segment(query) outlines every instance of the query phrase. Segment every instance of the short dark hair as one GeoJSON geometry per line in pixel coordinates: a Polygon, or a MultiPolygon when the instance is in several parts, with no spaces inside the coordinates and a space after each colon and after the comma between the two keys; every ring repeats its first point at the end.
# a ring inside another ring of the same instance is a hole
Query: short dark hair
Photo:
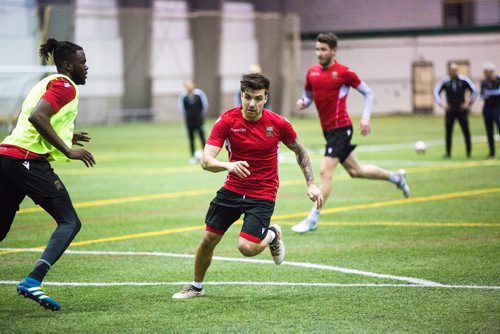
{"type": "Polygon", "coordinates": [[[78,50],[83,50],[82,47],[74,43],[66,41],[58,41],[53,38],[48,38],[45,44],[41,45],[39,51],[39,55],[47,61],[50,55],[52,55],[55,65],[59,70],[62,66],[63,61],[71,61],[74,56],[78,50]]]}
{"type": "Polygon", "coordinates": [[[240,84],[240,88],[241,92],[244,92],[249,90],[254,91],[258,90],[265,89],[267,95],[269,92],[270,84],[270,80],[262,74],[253,73],[251,74],[243,74],[241,78],[240,84]]]}
{"type": "Polygon", "coordinates": [[[331,33],[320,33],[317,37],[317,42],[323,43],[329,45],[330,48],[337,48],[338,41],[338,37],[335,34],[331,33]]]}

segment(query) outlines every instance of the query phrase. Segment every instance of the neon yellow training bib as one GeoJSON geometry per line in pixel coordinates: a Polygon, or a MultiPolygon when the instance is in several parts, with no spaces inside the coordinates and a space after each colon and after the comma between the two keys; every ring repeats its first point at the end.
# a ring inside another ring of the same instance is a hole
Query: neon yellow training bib
{"type": "Polygon", "coordinates": [[[74,124],[77,114],[77,109],[79,97],[79,91],[77,85],[67,76],[60,74],[54,74],[43,79],[39,82],[31,89],[23,103],[21,112],[18,118],[16,126],[11,135],[5,138],[3,143],[17,146],[32,152],[39,154],[49,154],[48,160],[53,161],[70,161],[65,155],[45,140],[38,132],[28,119],[43,95],[47,90],[47,86],[50,81],[59,78],[65,78],[73,85],[76,93],[74,99],[63,107],[51,117],[50,122],[52,126],[61,139],[70,147],[72,146],[74,124]]]}

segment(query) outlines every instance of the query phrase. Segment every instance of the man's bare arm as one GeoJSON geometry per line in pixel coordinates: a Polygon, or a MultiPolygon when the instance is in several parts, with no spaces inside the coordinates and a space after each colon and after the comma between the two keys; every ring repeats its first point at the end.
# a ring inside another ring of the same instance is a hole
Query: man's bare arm
{"type": "Polygon", "coordinates": [[[245,178],[251,174],[248,169],[249,165],[246,161],[227,162],[219,161],[217,158],[217,156],[220,152],[222,148],[217,146],[207,144],[204,149],[202,161],[201,165],[203,169],[214,173],[228,170],[227,171],[236,175],[241,178],[245,178]]]}
{"type": "Polygon", "coordinates": [[[308,197],[314,202],[316,202],[317,209],[321,208],[323,204],[323,199],[321,191],[317,187],[314,182],[314,179],[312,165],[307,151],[303,145],[296,139],[291,143],[286,146],[295,153],[298,165],[299,165],[303,173],[306,180],[307,186],[308,191],[307,192],[308,197]]]}
{"type": "Polygon", "coordinates": [[[52,126],[50,122],[51,117],[56,113],[50,103],[43,99],[41,99],[29,117],[28,120],[35,128],[44,139],[70,159],[77,160],[81,160],[87,167],[91,167],[95,165],[95,161],[91,153],[83,149],[78,149],[74,150],[66,145],[64,141],[61,139],[52,126]]]}
{"type": "Polygon", "coordinates": [[[296,139],[291,144],[286,145],[290,150],[294,152],[296,156],[297,162],[301,169],[308,185],[314,183],[314,179],[312,167],[310,159],[307,151],[303,145],[296,139]]]}

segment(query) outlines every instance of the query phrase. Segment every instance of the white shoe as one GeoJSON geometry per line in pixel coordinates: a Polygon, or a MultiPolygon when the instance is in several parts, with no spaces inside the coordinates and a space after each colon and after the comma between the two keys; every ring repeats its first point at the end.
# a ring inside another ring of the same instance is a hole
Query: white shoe
{"type": "Polygon", "coordinates": [[[202,289],[200,290],[196,290],[192,285],[189,285],[179,292],[174,294],[172,297],[173,299],[177,299],[177,300],[181,299],[185,299],[198,297],[202,297],[205,293],[206,292],[202,289]]]}
{"type": "Polygon", "coordinates": [[[406,171],[402,169],[401,169],[397,172],[400,176],[400,181],[397,185],[397,186],[403,193],[406,198],[408,198],[410,195],[410,188],[407,181],[406,176],[406,171]]]}
{"type": "Polygon", "coordinates": [[[311,231],[315,231],[317,228],[317,221],[309,220],[311,219],[306,218],[298,224],[292,227],[292,231],[298,233],[302,233],[300,234],[306,233],[311,231]]]}
{"type": "Polygon", "coordinates": [[[274,241],[269,244],[270,251],[273,258],[273,260],[276,265],[280,265],[283,261],[285,257],[285,248],[284,243],[282,237],[281,227],[278,225],[271,225],[270,227],[276,234],[274,241]]]}

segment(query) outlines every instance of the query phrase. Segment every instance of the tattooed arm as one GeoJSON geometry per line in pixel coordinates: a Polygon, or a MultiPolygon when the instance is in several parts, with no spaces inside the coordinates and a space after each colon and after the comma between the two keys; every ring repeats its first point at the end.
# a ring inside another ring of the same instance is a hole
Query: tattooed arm
{"type": "Polygon", "coordinates": [[[323,198],[321,192],[317,187],[314,182],[313,172],[311,162],[307,151],[303,145],[296,139],[291,143],[286,146],[295,153],[298,165],[299,165],[304,175],[307,184],[308,190],[308,197],[314,202],[315,202],[318,209],[322,207],[323,203],[323,198]]]}

